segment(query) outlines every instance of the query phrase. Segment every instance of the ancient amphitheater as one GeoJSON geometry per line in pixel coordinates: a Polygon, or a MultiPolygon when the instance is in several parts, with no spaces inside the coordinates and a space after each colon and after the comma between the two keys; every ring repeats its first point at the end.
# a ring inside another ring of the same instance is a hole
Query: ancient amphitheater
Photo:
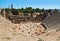
{"type": "Polygon", "coordinates": [[[59,25],[60,19],[59,21],[60,14],[59,13],[55,15],[54,13],[52,16],[48,16],[43,22],[42,24],[42,22],[38,23],[27,22],[25,23],[23,22],[19,24],[15,24],[11,23],[8,19],[5,18],[0,15],[0,41],[60,41],[60,28],[59,30],[60,25],[59,27],[60,23],[59,25]],[[54,15],[54,19],[53,17],[54,15]],[[51,18],[52,18],[52,19],[51,20],[51,18]],[[59,29],[56,29],[57,28],[59,29]]]}

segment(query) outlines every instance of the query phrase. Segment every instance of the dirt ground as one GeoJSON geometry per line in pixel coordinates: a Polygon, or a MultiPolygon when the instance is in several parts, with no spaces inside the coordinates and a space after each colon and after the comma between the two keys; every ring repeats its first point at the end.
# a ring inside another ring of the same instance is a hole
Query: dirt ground
{"type": "MultiPolygon", "coordinates": [[[[1,16],[0,17],[0,41],[60,41],[60,29],[54,29],[41,34],[38,36],[28,36],[24,34],[15,32],[15,30],[13,28],[15,27],[12,23],[1,16]]],[[[35,26],[36,26],[36,25],[35,24],[35,26]]]]}

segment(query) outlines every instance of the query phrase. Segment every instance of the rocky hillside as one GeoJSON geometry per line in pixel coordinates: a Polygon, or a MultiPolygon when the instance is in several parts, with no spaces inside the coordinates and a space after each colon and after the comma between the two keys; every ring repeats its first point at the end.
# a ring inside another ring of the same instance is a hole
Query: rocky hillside
{"type": "MultiPolygon", "coordinates": [[[[60,41],[60,29],[56,29],[52,30],[49,31],[39,35],[40,36],[28,36],[21,33],[17,33],[18,31],[18,30],[17,28],[17,32],[15,30],[16,25],[14,25],[8,20],[4,18],[0,15],[0,41],[60,41]]],[[[23,23],[22,28],[25,27],[26,27],[23,23]]],[[[29,26],[28,23],[25,23],[25,24],[29,26]]],[[[35,26],[38,24],[34,25],[35,26]]],[[[31,23],[30,22],[30,24],[31,24],[31,23]]],[[[20,25],[21,25],[21,24],[20,23],[20,25]]],[[[31,27],[32,27],[32,26],[31,25],[31,27]]],[[[39,30],[39,27],[38,28],[39,30]]],[[[35,28],[34,27],[34,29],[35,29],[35,28]]],[[[29,31],[29,30],[28,29],[28,31],[29,31]]],[[[34,30],[33,29],[33,31],[34,31],[34,30]]],[[[23,32],[24,32],[24,31],[23,30],[23,32]]],[[[25,32],[26,32],[26,31],[25,30],[25,32]]]]}
{"type": "Polygon", "coordinates": [[[39,41],[60,41],[60,29],[53,29],[55,30],[50,30],[50,31],[43,34],[39,36],[39,41]]]}
{"type": "Polygon", "coordinates": [[[0,15],[0,41],[37,41],[37,38],[31,37],[29,37],[25,35],[20,33],[16,33],[14,29],[15,27],[10,21],[0,15]]]}

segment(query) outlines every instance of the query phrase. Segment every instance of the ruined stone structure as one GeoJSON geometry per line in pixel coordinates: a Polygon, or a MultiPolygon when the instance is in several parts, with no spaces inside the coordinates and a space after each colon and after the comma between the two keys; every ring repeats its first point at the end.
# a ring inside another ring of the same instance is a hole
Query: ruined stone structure
{"type": "Polygon", "coordinates": [[[0,24],[4,29],[4,26],[8,28],[9,27],[10,29],[10,26],[12,30],[13,29],[14,34],[18,34],[17,33],[28,36],[39,36],[42,32],[43,34],[45,30],[46,30],[40,22],[39,23],[35,23],[34,21],[34,23],[30,22],[22,22],[18,24],[14,24],[9,21],[9,20],[5,18],[0,15],[0,20],[1,24],[0,24]]]}
{"type": "Polygon", "coordinates": [[[10,21],[11,19],[12,23],[16,23],[14,24],[19,23],[23,21],[27,21],[26,20],[24,16],[14,15],[10,15],[9,18],[10,21]]]}
{"type": "Polygon", "coordinates": [[[43,23],[47,27],[47,30],[56,29],[60,28],[60,12],[56,12],[56,11],[52,13],[52,15],[47,17],[47,18],[43,21],[43,23]],[[55,12],[56,12],[56,13],[55,12]]]}
{"type": "Polygon", "coordinates": [[[10,15],[9,14],[8,19],[12,21],[12,23],[17,23],[29,21],[34,22],[36,21],[41,22],[42,20],[41,16],[32,17],[28,17],[16,15],[10,15]]]}
{"type": "Polygon", "coordinates": [[[39,23],[26,22],[26,23],[14,24],[15,25],[15,29],[14,27],[16,33],[18,33],[28,36],[38,36],[43,33],[44,33],[46,29],[43,24],[39,23]]]}

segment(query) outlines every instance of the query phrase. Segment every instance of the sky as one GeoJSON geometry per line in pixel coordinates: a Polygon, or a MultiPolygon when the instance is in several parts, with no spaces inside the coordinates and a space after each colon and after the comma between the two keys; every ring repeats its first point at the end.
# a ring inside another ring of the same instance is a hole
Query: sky
{"type": "Polygon", "coordinates": [[[26,8],[27,7],[38,8],[51,9],[60,9],[60,0],[0,0],[0,8],[8,8],[9,6],[9,9],[12,3],[13,5],[13,7],[16,8],[23,8],[21,7],[26,8]]]}

